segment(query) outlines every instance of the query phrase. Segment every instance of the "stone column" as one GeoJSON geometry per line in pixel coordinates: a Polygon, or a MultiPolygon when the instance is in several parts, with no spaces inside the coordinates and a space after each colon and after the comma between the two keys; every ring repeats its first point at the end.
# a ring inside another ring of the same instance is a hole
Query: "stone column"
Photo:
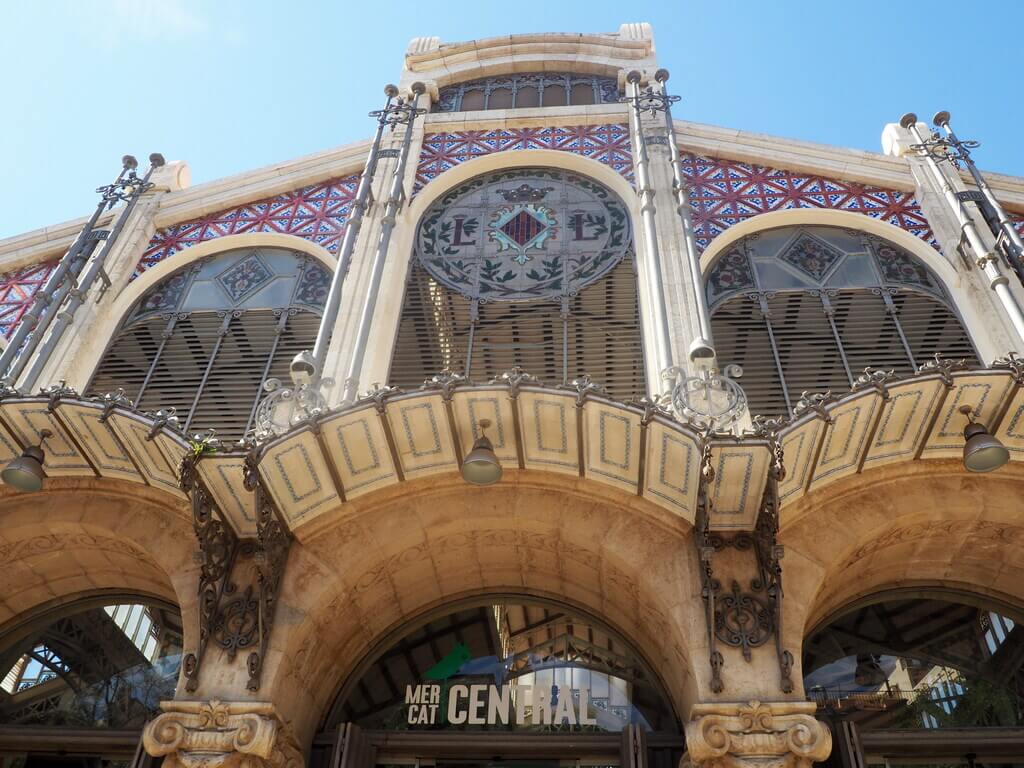
{"type": "Polygon", "coordinates": [[[169,701],[160,703],[164,712],[146,725],[143,734],[143,744],[147,753],[154,757],[164,757],[164,768],[301,768],[305,763],[291,728],[280,720],[273,704],[265,702],[224,702],[212,700],[208,702],[196,701],[169,701]]]}
{"type": "Polygon", "coordinates": [[[685,729],[688,750],[679,768],[804,768],[829,757],[832,746],[831,733],[827,726],[814,718],[815,704],[808,702],[779,702],[769,703],[752,700],[747,703],[712,703],[695,705],[685,729]]]}

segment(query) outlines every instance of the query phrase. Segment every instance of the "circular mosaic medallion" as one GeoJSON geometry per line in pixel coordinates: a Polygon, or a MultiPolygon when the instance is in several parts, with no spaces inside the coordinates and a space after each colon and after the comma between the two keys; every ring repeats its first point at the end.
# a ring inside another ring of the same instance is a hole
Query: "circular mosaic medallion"
{"type": "Polygon", "coordinates": [[[442,284],[472,299],[512,301],[571,295],[608,273],[622,258],[631,244],[629,217],[624,203],[607,188],[587,178],[561,170],[527,169],[501,172],[471,180],[437,200],[425,214],[418,229],[416,255],[423,267],[442,284]]]}

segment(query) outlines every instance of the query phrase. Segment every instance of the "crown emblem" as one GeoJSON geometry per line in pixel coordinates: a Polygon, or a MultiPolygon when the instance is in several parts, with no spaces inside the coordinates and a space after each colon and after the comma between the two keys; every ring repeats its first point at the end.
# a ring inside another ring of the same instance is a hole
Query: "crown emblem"
{"type": "Polygon", "coordinates": [[[537,202],[543,199],[547,193],[555,189],[552,187],[542,187],[544,188],[532,187],[525,183],[514,189],[496,190],[507,202],[537,202]]]}

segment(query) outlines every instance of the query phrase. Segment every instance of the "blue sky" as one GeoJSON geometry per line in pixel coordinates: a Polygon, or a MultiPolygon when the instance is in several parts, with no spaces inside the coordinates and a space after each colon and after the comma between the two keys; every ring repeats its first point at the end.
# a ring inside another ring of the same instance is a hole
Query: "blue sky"
{"type": "Polygon", "coordinates": [[[4,171],[0,197],[0,238],[90,213],[97,199],[92,190],[116,174],[122,153],[144,158],[154,151],[190,163],[194,184],[367,137],[373,127],[365,112],[380,106],[383,84],[397,79],[405,46],[411,37],[431,35],[454,41],[520,32],[563,31],[614,32],[623,21],[651,21],[661,64],[672,71],[672,90],[683,97],[677,118],[878,152],[881,127],[910,109],[927,119],[940,107],[951,110],[958,134],[984,142],[975,155],[981,167],[1024,176],[1024,157],[1018,137],[1022,120],[1014,40],[1024,26],[1024,1],[1004,0],[968,4],[939,0],[923,4],[900,1],[779,0],[639,2],[438,2],[335,2],[240,0],[4,0],[0,68],[4,109],[0,125],[0,159],[4,171]]]}

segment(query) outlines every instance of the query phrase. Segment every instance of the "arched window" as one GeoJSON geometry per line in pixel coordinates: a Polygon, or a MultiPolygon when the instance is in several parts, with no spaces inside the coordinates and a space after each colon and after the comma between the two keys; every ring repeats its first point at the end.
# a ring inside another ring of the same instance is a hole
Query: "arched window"
{"type": "Polygon", "coordinates": [[[615,77],[567,73],[542,72],[497,76],[469,81],[441,88],[439,92],[439,98],[434,108],[438,112],[457,112],[479,110],[616,103],[620,95],[615,77]]]}
{"type": "Polygon", "coordinates": [[[222,440],[239,440],[252,426],[255,410],[267,377],[287,378],[290,361],[299,351],[313,346],[331,274],[313,258],[274,247],[229,251],[195,263],[152,287],[133,307],[107,350],[87,390],[96,395],[121,389],[143,410],[174,408],[185,431],[195,432],[213,428],[222,440]]]}
{"type": "Polygon", "coordinates": [[[975,349],[939,279],[913,255],[894,244],[871,235],[835,227],[809,226],[780,228],[756,233],[733,244],[714,264],[705,284],[719,363],[743,366],[741,383],[748,398],[751,413],[770,416],[790,414],[804,392],[847,392],[866,366],[910,375],[936,354],[977,362],[975,349]]]}
{"type": "Polygon", "coordinates": [[[626,207],[610,190],[586,177],[555,169],[526,169],[499,172],[471,180],[434,202],[420,222],[390,373],[391,384],[412,389],[441,370],[449,369],[483,382],[517,366],[549,383],[567,383],[587,373],[616,397],[625,399],[646,393],[630,223],[626,207]]]}
{"type": "MultiPolygon", "coordinates": [[[[807,696],[829,710],[849,713],[862,731],[891,728],[908,729],[958,728],[988,726],[1019,727],[1024,723],[1024,671],[1019,650],[1024,628],[1003,613],[1003,609],[978,596],[938,589],[917,591],[911,588],[899,592],[869,597],[841,611],[812,632],[803,645],[803,671],[807,696]]],[[[920,757],[928,755],[923,746],[920,757]]]]}
{"type": "Polygon", "coordinates": [[[321,724],[326,732],[337,732],[340,723],[351,722],[369,728],[441,734],[452,731],[549,732],[619,732],[630,725],[660,734],[679,733],[679,722],[657,675],[630,642],[598,619],[563,605],[528,599],[511,598],[475,601],[453,610],[441,609],[431,620],[409,625],[396,643],[367,664],[345,685],[321,724]],[[485,703],[470,711],[470,700],[463,692],[478,691],[485,703]]]}
{"type": "Polygon", "coordinates": [[[179,612],[171,606],[140,600],[105,601],[94,599],[68,605],[0,641],[0,724],[127,728],[139,728],[159,711],[160,701],[173,698],[181,661],[182,645],[182,624],[179,612]]]}

